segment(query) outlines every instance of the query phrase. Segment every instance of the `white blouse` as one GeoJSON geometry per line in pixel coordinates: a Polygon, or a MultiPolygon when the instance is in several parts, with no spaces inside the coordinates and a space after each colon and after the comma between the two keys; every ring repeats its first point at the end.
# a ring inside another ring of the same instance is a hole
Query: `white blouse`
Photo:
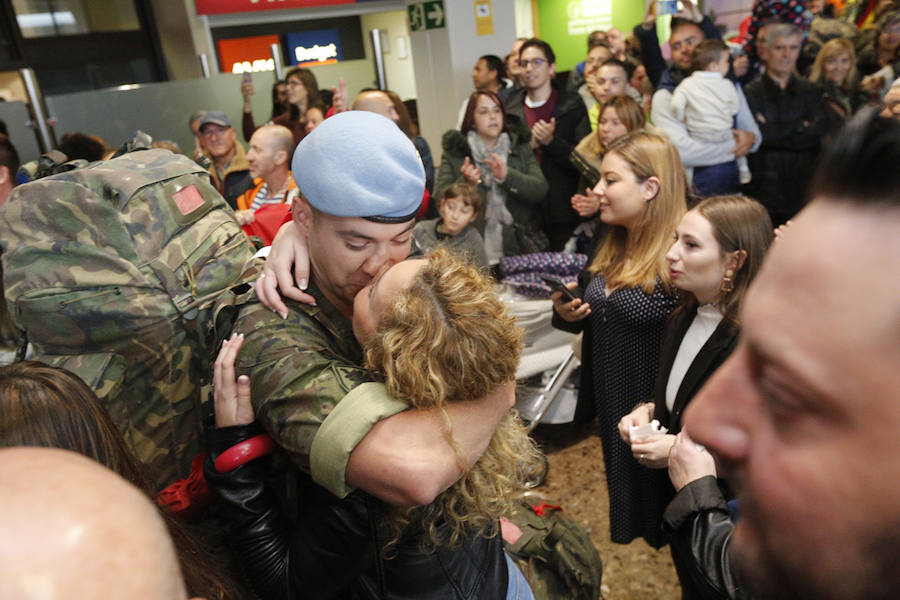
{"type": "Polygon", "coordinates": [[[716,306],[709,304],[698,306],[697,313],[683,338],[671,368],[667,383],[665,400],[667,409],[670,413],[673,409],[676,396],[682,382],[688,370],[701,349],[711,336],[723,318],[722,314],[716,306]]]}

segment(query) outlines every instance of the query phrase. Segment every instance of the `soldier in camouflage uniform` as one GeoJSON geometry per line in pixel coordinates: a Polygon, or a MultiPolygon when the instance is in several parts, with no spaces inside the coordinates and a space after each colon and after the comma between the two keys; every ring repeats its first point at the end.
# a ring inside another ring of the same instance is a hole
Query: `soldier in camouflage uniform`
{"type": "MultiPolygon", "coordinates": [[[[251,379],[254,410],[260,423],[305,475],[335,496],[342,497],[358,487],[387,502],[408,505],[429,503],[461,475],[454,448],[433,442],[442,438],[443,420],[426,411],[407,411],[408,403],[390,398],[381,384],[373,382],[362,364],[362,352],[350,328],[354,295],[382,270],[408,256],[414,219],[424,190],[424,170],[413,146],[389,119],[368,112],[350,111],[327,120],[301,142],[293,158],[292,171],[302,196],[293,205],[294,222],[285,227],[289,246],[298,236],[308,240],[311,279],[308,290],[316,305],[274,303],[285,318],[257,304],[243,308],[233,330],[246,336],[235,367],[251,379]]],[[[495,427],[514,401],[512,385],[480,401],[449,406],[454,436],[472,462],[486,446],[495,427]]],[[[268,265],[267,285],[256,286],[262,300],[272,303],[276,273],[268,265]]]]}

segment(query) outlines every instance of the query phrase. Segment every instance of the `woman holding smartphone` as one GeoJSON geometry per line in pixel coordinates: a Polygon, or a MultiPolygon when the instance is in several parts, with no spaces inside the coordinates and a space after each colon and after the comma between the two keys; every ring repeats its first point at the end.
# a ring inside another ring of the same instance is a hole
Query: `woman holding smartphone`
{"type": "Polygon", "coordinates": [[[666,139],[643,130],[623,136],[610,144],[601,164],[599,183],[588,193],[598,199],[601,220],[610,230],[580,277],[579,285],[584,289],[584,298],[566,301],[559,292],[553,294],[555,327],[569,331],[584,332],[582,377],[576,420],[598,418],[609,490],[611,539],[617,543],[629,543],[636,537],[643,537],[656,548],[663,543],[658,533],[656,507],[649,499],[654,489],[654,474],[641,466],[619,438],[618,423],[640,400],[651,398],[658,364],[660,342],[664,325],[677,302],[665,256],[671,244],[671,237],[686,210],[686,185],[684,171],[676,148],[666,139]]]}

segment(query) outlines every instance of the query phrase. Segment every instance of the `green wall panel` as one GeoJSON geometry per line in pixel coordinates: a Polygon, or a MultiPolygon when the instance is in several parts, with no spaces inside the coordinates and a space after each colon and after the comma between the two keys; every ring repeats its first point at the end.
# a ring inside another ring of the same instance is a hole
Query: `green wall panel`
{"type": "Polygon", "coordinates": [[[642,20],[644,9],[642,0],[536,0],[539,36],[551,45],[556,55],[557,71],[569,70],[576,64],[584,60],[587,52],[587,36],[590,31],[597,29],[604,30],[614,26],[626,33],[642,20]]]}

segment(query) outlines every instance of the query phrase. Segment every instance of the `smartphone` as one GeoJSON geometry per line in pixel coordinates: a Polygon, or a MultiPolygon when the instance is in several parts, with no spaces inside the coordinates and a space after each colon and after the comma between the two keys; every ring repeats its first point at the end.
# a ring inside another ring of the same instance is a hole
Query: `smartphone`
{"type": "Polygon", "coordinates": [[[676,14],[682,9],[681,2],[677,0],[659,0],[657,4],[657,15],[659,16],[676,14]]]}
{"type": "Polygon", "coordinates": [[[571,301],[582,296],[582,290],[578,287],[570,289],[566,286],[564,282],[557,278],[550,276],[541,276],[541,279],[550,287],[552,291],[559,291],[567,301],[571,301]]]}
{"type": "Polygon", "coordinates": [[[252,76],[251,72],[245,71],[243,74],[242,79],[244,83],[252,83],[252,76]]]}

